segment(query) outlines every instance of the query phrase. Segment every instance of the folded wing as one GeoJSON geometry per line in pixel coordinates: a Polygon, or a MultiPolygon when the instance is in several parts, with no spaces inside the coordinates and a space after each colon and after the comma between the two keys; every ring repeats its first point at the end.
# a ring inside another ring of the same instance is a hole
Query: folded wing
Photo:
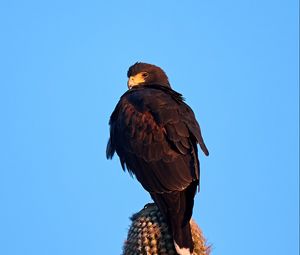
{"type": "Polygon", "coordinates": [[[127,168],[129,172],[134,174],[146,190],[153,193],[161,193],[184,190],[192,181],[199,180],[199,163],[197,153],[197,142],[207,156],[208,152],[201,135],[200,128],[190,107],[184,103],[181,95],[170,89],[146,86],[148,87],[141,88],[129,91],[122,96],[111,117],[110,122],[110,139],[107,148],[107,157],[111,158],[116,150],[119,157],[123,169],[127,168]]]}

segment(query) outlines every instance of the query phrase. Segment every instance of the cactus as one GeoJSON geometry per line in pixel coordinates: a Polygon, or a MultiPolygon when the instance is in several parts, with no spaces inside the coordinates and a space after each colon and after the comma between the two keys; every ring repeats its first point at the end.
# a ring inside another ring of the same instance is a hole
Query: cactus
{"type": "MultiPolygon", "coordinates": [[[[155,204],[147,204],[141,211],[135,214],[131,217],[132,223],[128,232],[127,240],[125,242],[123,249],[123,255],[176,255],[175,247],[174,246],[172,236],[169,231],[166,223],[164,218],[155,204]]],[[[210,251],[210,247],[206,245],[206,242],[203,236],[201,231],[197,225],[194,220],[191,220],[191,227],[192,235],[194,243],[194,250],[193,255],[209,255],[210,251]]]]}

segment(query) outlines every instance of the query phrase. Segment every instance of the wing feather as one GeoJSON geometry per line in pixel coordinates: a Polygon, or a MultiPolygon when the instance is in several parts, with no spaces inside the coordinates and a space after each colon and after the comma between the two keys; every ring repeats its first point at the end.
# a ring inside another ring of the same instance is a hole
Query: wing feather
{"type": "Polygon", "coordinates": [[[199,143],[203,151],[208,154],[200,132],[200,128],[191,109],[183,101],[181,95],[170,89],[168,90],[149,86],[137,89],[133,89],[127,92],[122,96],[113,113],[110,120],[110,138],[107,147],[107,157],[111,158],[116,151],[119,156],[121,164],[123,168],[127,168],[129,172],[134,174],[146,190],[150,192],[158,193],[178,191],[185,189],[192,181],[198,180],[199,176],[199,167],[196,143],[199,143]]]}

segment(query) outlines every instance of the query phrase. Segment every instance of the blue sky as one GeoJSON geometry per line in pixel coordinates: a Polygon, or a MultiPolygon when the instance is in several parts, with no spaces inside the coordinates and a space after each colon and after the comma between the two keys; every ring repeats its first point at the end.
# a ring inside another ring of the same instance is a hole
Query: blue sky
{"type": "Polygon", "coordinates": [[[151,199],[138,182],[122,171],[117,158],[107,162],[104,151],[108,138],[108,119],[119,98],[126,90],[126,73],[129,66],[138,60],[160,65],[169,76],[173,88],[183,94],[199,120],[210,154],[207,158],[201,155],[201,192],[197,194],[194,216],[213,248],[212,254],[233,255],[297,254],[299,247],[299,77],[299,31],[298,0],[227,1],[96,1],[4,1],[0,2],[0,82],[1,86],[0,101],[1,122],[0,131],[0,255],[69,255],[120,254],[129,224],[129,216],[143,207],[151,199]]]}

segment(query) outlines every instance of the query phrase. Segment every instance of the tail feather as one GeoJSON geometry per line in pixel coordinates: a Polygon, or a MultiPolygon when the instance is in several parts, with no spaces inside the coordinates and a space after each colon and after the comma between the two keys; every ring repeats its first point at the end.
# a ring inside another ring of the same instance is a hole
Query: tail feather
{"type": "Polygon", "coordinates": [[[174,228],[173,235],[174,241],[174,245],[176,250],[179,255],[190,255],[193,253],[194,245],[191,232],[190,224],[189,222],[186,226],[179,228],[178,227],[176,231],[174,228]]]}
{"type": "Polygon", "coordinates": [[[194,201],[194,197],[197,187],[197,183],[192,183],[188,188],[183,191],[178,191],[170,193],[158,194],[151,193],[151,195],[154,201],[157,205],[161,212],[165,217],[173,236],[174,244],[176,250],[179,255],[191,255],[193,252],[194,246],[191,232],[190,221],[192,214],[194,201]]]}

